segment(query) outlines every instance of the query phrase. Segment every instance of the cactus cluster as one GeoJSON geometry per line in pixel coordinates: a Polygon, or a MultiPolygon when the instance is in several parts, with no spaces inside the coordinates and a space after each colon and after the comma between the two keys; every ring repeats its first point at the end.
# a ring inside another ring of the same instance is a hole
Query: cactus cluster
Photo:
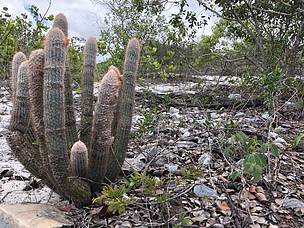
{"type": "Polygon", "coordinates": [[[13,108],[10,123],[10,132],[7,138],[9,144],[15,156],[34,176],[43,180],[45,184],[62,196],[73,201],[77,207],[90,204],[91,198],[96,191],[100,191],[105,179],[113,180],[119,175],[125,158],[131,125],[134,99],[136,75],[139,63],[140,45],[136,38],[130,39],[126,50],[125,61],[122,76],[117,67],[111,66],[100,82],[98,98],[94,108],[94,96],[93,92],[97,49],[97,43],[95,38],[89,38],[85,44],[83,74],[81,85],[81,120],[79,130],[80,136],[77,135],[72,93],[71,86],[71,75],[67,61],[68,27],[67,20],[63,14],[59,14],[55,17],[53,27],[47,33],[43,49],[34,50],[27,61],[26,56],[22,53],[15,54],[12,64],[12,70],[13,108]]]}

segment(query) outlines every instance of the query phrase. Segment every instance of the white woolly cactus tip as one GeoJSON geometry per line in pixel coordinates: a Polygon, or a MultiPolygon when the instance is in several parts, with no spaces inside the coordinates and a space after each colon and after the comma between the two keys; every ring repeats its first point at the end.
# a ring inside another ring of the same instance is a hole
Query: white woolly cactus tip
{"type": "Polygon", "coordinates": [[[82,141],[78,140],[78,141],[74,143],[71,149],[71,153],[72,151],[78,153],[82,153],[83,151],[87,151],[87,147],[86,146],[82,141]]]}

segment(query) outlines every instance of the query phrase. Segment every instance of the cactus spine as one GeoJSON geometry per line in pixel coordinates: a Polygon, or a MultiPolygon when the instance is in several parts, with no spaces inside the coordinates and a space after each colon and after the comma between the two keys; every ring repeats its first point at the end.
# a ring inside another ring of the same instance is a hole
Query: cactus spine
{"type": "Polygon", "coordinates": [[[72,146],[71,150],[70,165],[71,171],[72,176],[85,177],[87,176],[88,164],[88,151],[86,146],[83,142],[79,141],[78,141],[72,146]]]}
{"type": "Polygon", "coordinates": [[[80,136],[80,140],[86,144],[89,149],[90,145],[92,130],[93,112],[94,88],[94,79],[96,63],[97,43],[95,38],[91,37],[86,42],[84,49],[84,64],[83,75],[81,85],[82,90],[81,91],[81,115],[80,136]]]}
{"type": "Polygon", "coordinates": [[[66,52],[64,45],[64,34],[59,28],[53,28],[48,33],[46,38],[45,49],[44,84],[43,98],[45,129],[45,138],[51,167],[56,181],[61,185],[66,178],[67,174],[68,158],[64,124],[65,124],[64,107],[64,76],[66,52]]]}
{"type": "Polygon", "coordinates": [[[132,38],[128,43],[125,58],[123,73],[123,83],[120,94],[120,101],[118,105],[117,118],[117,130],[114,129],[115,133],[115,140],[113,146],[113,150],[114,154],[112,157],[106,176],[110,179],[116,178],[120,172],[127,150],[129,135],[131,129],[133,108],[134,103],[135,91],[135,82],[139,64],[140,52],[140,43],[136,38],[132,38]]]}
{"type": "Polygon", "coordinates": [[[114,139],[112,135],[112,124],[116,108],[118,96],[118,92],[121,86],[120,75],[119,73],[112,69],[110,69],[106,75],[102,79],[99,89],[99,93],[98,100],[96,105],[93,125],[92,142],[92,148],[90,152],[89,167],[89,178],[95,183],[92,185],[93,191],[97,191],[101,187],[99,186],[103,181],[103,179],[107,170],[107,166],[111,153],[110,149],[114,139]]]}
{"type": "Polygon", "coordinates": [[[29,129],[30,118],[29,114],[29,110],[28,101],[29,103],[28,94],[28,62],[27,60],[23,62],[22,62],[19,68],[17,76],[16,86],[15,99],[15,103],[13,107],[12,116],[10,126],[11,130],[18,130],[23,133],[26,133],[29,129]]]}
{"type": "Polygon", "coordinates": [[[64,14],[60,13],[55,16],[53,24],[53,28],[58,28],[63,32],[66,37],[68,36],[68,24],[67,19],[64,14]]]}
{"type": "MultiPolygon", "coordinates": [[[[92,121],[93,111],[93,83],[96,60],[96,52],[97,46],[95,38],[91,38],[87,41],[85,51],[85,61],[83,73],[82,94],[81,130],[90,129],[89,137],[86,137],[87,143],[77,142],[76,127],[70,81],[70,74],[68,74],[66,49],[67,24],[64,15],[59,15],[55,20],[54,26],[48,33],[46,37],[45,48],[32,52],[29,60],[20,65],[14,84],[13,109],[10,124],[10,132],[7,138],[14,154],[31,173],[42,180],[52,189],[67,199],[71,199],[78,207],[89,204],[91,200],[92,193],[99,191],[106,173],[108,178],[116,178],[120,171],[120,166],[123,162],[127,148],[128,140],[131,124],[136,73],[138,66],[140,48],[137,39],[131,39],[127,48],[123,81],[118,69],[114,65],[110,67],[108,72],[103,78],[100,85],[98,99],[95,109],[95,116],[92,121]],[[69,145],[73,145],[69,158],[69,145]],[[87,119],[87,128],[82,124],[87,119]],[[111,156],[113,148],[115,156],[111,156]],[[37,139],[38,143],[32,143],[37,139]],[[31,134],[33,129],[35,134],[31,134]]],[[[12,66],[18,69],[18,62],[16,57],[12,66]]],[[[18,53],[22,59],[23,54],[18,53]]]]}
{"type": "MultiPolygon", "coordinates": [[[[65,105],[65,123],[66,131],[67,145],[69,149],[73,144],[73,143],[77,141],[76,120],[74,110],[73,102],[73,98],[71,86],[71,75],[70,68],[68,62],[66,58],[65,67],[64,83],[65,101],[64,99],[65,105]]],[[[60,13],[56,15],[54,19],[53,28],[58,28],[64,33],[65,37],[65,45],[69,44],[68,43],[68,23],[66,17],[61,13],[60,13]]]]}
{"type": "Polygon", "coordinates": [[[12,75],[11,79],[12,95],[12,102],[14,103],[16,98],[17,84],[17,78],[19,66],[21,65],[21,63],[28,59],[26,57],[22,52],[19,52],[15,54],[12,61],[12,75]]]}

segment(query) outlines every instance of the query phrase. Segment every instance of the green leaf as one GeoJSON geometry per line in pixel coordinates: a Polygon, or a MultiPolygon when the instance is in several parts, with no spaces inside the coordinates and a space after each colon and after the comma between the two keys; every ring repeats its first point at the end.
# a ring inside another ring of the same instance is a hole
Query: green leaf
{"type": "Polygon", "coordinates": [[[297,148],[300,144],[301,142],[304,138],[304,133],[299,133],[301,134],[298,134],[294,140],[293,144],[293,148],[297,148]]]}
{"type": "Polygon", "coordinates": [[[241,174],[239,171],[235,171],[231,173],[228,178],[233,181],[235,181],[239,176],[240,178],[241,174]]]}
{"type": "Polygon", "coordinates": [[[224,151],[224,155],[227,157],[229,157],[234,154],[234,151],[232,146],[229,146],[225,148],[224,151]]]}
{"type": "Polygon", "coordinates": [[[244,172],[253,178],[251,179],[253,182],[257,182],[261,180],[262,179],[262,175],[263,169],[267,164],[267,161],[265,155],[258,153],[253,153],[246,157],[244,161],[244,172]]]}

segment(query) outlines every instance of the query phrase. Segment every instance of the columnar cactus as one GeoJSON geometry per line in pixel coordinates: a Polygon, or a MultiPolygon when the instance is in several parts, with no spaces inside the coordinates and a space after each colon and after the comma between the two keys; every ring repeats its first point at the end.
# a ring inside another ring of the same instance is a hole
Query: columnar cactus
{"type": "Polygon", "coordinates": [[[26,60],[27,60],[26,55],[21,52],[19,52],[15,54],[12,61],[12,75],[11,79],[12,89],[12,102],[14,103],[16,98],[16,94],[17,88],[16,90],[17,84],[17,77],[18,71],[20,64],[26,60]]]}
{"type": "Polygon", "coordinates": [[[88,167],[88,151],[86,146],[83,142],[79,140],[78,142],[74,143],[74,144],[71,149],[70,163],[71,173],[73,176],[84,177],[84,179],[87,175],[88,167]]]}
{"type": "MultiPolygon", "coordinates": [[[[69,65],[67,60],[66,58],[65,63],[64,87],[65,95],[64,94],[65,101],[65,123],[66,131],[67,145],[69,149],[75,141],[77,141],[76,121],[73,104],[73,99],[71,85],[71,74],[69,65]]],[[[61,13],[60,13],[56,15],[54,19],[53,28],[58,28],[64,33],[65,37],[64,41],[65,45],[66,46],[67,46],[69,41],[68,36],[68,27],[67,18],[61,13]]]]}
{"type": "Polygon", "coordinates": [[[85,43],[84,52],[84,57],[83,76],[81,82],[81,115],[80,136],[80,140],[86,144],[89,149],[90,145],[92,130],[93,113],[94,87],[94,80],[96,63],[97,45],[96,39],[94,37],[90,37],[85,43]]]}
{"type": "Polygon", "coordinates": [[[111,66],[100,82],[98,99],[96,104],[93,119],[93,83],[96,61],[96,54],[97,46],[95,38],[88,39],[85,49],[85,58],[82,85],[80,137],[84,142],[79,141],[77,136],[71,87],[71,80],[67,62],[67,22],[63,14],[59,14],[55,19],[54,26],[47,34],[44,48],[32,52],[28,61],[22,53],[16,54],[13,63],[12,89],[14,89],[12,98],[14,102],[10,124],[10,132],[7,138],[13,152],[23,165],[35,176],[43,180],[45,184],[64,197],[72,200],[77,207],[89,204],[94,193],[101,190],[105,177],[114,179],[119,175],[126,152],[131,125],[136,73],[138,68],[140,47],[139,43],[134,37],[130,41],[126,50],[123,78],[116,67],[111,66]],[[82,134],[89,128],[88,134],[82,134]]]}

